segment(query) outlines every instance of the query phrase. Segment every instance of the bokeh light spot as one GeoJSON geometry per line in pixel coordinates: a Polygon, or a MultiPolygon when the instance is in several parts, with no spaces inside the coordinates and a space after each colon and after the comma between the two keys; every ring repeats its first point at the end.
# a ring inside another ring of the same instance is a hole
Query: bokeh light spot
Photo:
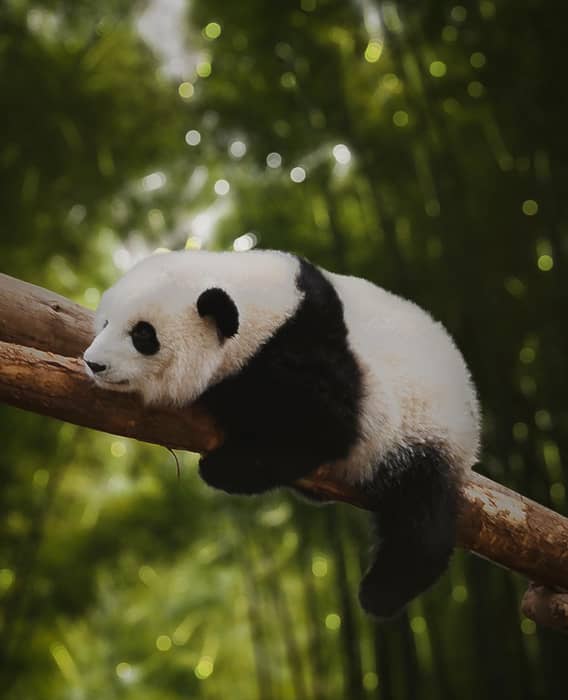
{"type": "Polygon", "coordinates": [[[522,633],[528,636],[535,634],[536,630],[536,626],[535,622],[527,618],[523,618],[521,622],[521,627],[522,633]]]}
{"type": "Polygon", "coordinates": [[[524,364],[531,364],[534,360],[536,355],[535,350],[531,347],[525,346],[520,350],[519,357],[520,361],[524,364]]]}
{"type": "Polygon", "coordinates": [[[235,140],[230,144],[229,151],[230,154],[233,158],[238,159],[243,158],[247,151],[247,146],[243,141],[239,140],[235,140]]]}
{"type": "Polygon", "coordinates": [[[221,34],[222,30],[220,24],[216,22],[209,22],[205,27],[203,31],[204,36],[209,39],[213,40],[218,38],[221,34]]]}
{"type": "Polygon", "coordinates": [[[282,156],[276,152],[272,152],[267,155],[266,159],[266,163],[269,168],[276,169],[281,167],[282,163],[282,156]]]}
{"type": "Polygon", "coordinates": [[[186,81],[181,83],[178,87],[178,92],[180,96],[184,99],[189,99],[193,96],[194,92],[194,88],[191,82],[186,81]]]}
{"type": "Polygon", "coordinates": [[[170,637],[166,635],[160,635],[156,640],[156,646],[159,651],[164,652],[169,651],[172,646],[172,642],[170,637]]]}
{"type": "Polygon", "coordinates": [[[125,456],[127,449],[125,445],[122,441],[113,441],[111,445],[110,450],[112,456],[119,458],[125,456]]]}
{"type": "Polygon", "coordinates": [[[296,79],[295,75],[291,72],[285,72],[280,79],[280,84],[286,89],[292,89],[296,87],[296,79]]]}
{"type": "Polygon", "coordinates": [[[224,196],[228,194],[230,190],[230,183],[224,179],[220,179],[215,182],[214,186],[214,190],[216,194],[220,196],[224,196]]]}
{"type": "Polygon", "coordinates": [[[351,154],[350,150],[346,145],[342,144],[338,144],[333,147],[332,152],[334,159],[340,164],[348,164],[351,160],[351,154]]]}
{"type": "Polygon", "coordinates": [[[453,587],[452,592],[452,597],[455,602],[461,603],[466,601],[468,596],[467,588],[463,585],[460,584],[453,587]]]}
{"type": "Polygon", "coordinates": [[[339,629],[341,625],[341,617],[336,613],[331,613],[326,616],[325,620],[325,624],[326,628],[330,630],[335,631],[339,629]]]}
{"type": "Polygon", "coordinates": [[[380,58],[382,53],[383,47],[383,43],[378,41],[370,41],[367,46],[365,52],[364,56],[366,61],[370,63],[376,63],[380,58]]]}
{"type": "Polygon", "coordinates": [[[127,683],[133,681],[135,675],[134,670],[130,664],[126,662],[121,662],[117,664],[115,671],[118,678],[122,681],[127,683]]]}
{"type": "Polygon", "coordinates": [[[537,264],[538,268],[542,271],[547,272],[553,269],[554,263],[553,259],[551,255],[546,254],[538,257],[537,264]]]}
{"type": "Polygon", "coordinates": [[[537,201],[532,199],[526,199],[522,204],[522,212],[527,216],[533,216],[537,214],[539,207],[537,201]]]}
{"type": "Polygon", "coordinates": [[[394,113],[392,118],[394,125],[400,128],[408,126],[409,121],[409,116],[407,112],[403,110],[399,110],[394,113]]]}
{"type": "Polygon", "coordinates": [[[464,22],[467,17],[467,11],[465,7],[461,5],[457,5],[452,8],[451,13],[451,18],[456,22],[464,22]]]}
{"type": "Polygon", "coordinates": [[[427,215],[432,218],[435,218],[439,216],[441,212],[440,202],[436,199],[429,199],[425,204],[425,211],[427,215]]]}
{"type": "Polygon", "coordinates": [[[325,577],[328,572],[328,563],[327,558],[321,555],[317,555],[312,558],[312,572],[315,577],[320,578],[325,577]]]}
{"type": "Polygon", "coordinates": [[[146,176],[142,179],[142,188],[147,192],[154,191],[161,188],[166,184],[167,178],[163,172],[158,171],[150,174],[146,176]]]}
{"type": "Polygon", "coordinates": [[[138,574],[139,578],[145,585],[149,586],[156,581],[158,577],[156,572],[151,566],[147,565],[142,565],[139,569],[138,574]]]}
{"type": "Polygon", "coordinates": [[[199,131],[192,129],[187,132],[185,136],[185,141],[188,145],[192,146],[196,146],[200,144],[201,140],[201,135],[199,131]]]}
{"type": "Polygon", "coordinates": [[[483,94],[485,89],[482,83],[478,81],[472,81],[467,85],[467,90],[469,95],[474,98],[480,98],[483,94]]]}
{"type": "Polygon", "coordinates": [[[395,73],[386,73],[381,82],[385,89],[389,90],[390,92],[397,93],[401,92],[402,86],[401,80],[399,78],[395,73]]]}
{"type": "Polygon", "coordinates": [[[288,42],[278,42],[275,46],[274,50],[276,55],[282,60],[286,62],[290,61],[294,55],[294,51],[288,42]]]}
{"type": "Polygon", "coordinates": [[[208,656],[202,656],[199,661],[195,668],[195,674],[198,679],[203,680],[208,678],[212,675],[214,668],[214,664],[212,658],[208,656]]]}
{"type": "Polygon", "coordinates": [[[210,76],[212,71],[212,67],[210,61],[202,61],[197,65],[196,70],[197,75],[202,78],[206,78],[210,76]]]}
{"type": "Polygon", "coordinates": [[[301,183],[305,181],[306,177],[306,170],[300,166],[295,166],[290,172],[290,179],[295,183],[301,183]]]}
{"type": "Polygon", "coordinates": [[[257,237],[254,233],[250,232],[242,235],[235,239],[233,243],[233,250],[237,252],[245,252],[254,248],[257,243],[257,237]]]}
{"type": "Polygon", "coordinates": [[[505,287],[508,293],[512,296],[517,298],[521,298],[525,294],[526,288],[523,282],[519,279],[515,277],[508,277],[505,281],[505,287]]]}
{"type": "Polygon", "coordinates": [[[538,428],[542,431],[546,431],[551,430],[552,426],[552,418],[550,412],[544,409],[538,409],[535,414],[535,422],[538,428]]]}
{"type": "Polygon", "coordinates": [[[478,69],[483,67],[486,63],[486,58],[484,54],[480,52],[473,52],[470,57],[470,63],[473,67],[478,69]]]}
{"type": "Polygon", "coordinates": [[[433,77],[440,78],[447,74],[447,67],[445,63],[441,61],[437,60],[430,63],[429,70],[430,73],[433,77]]]}

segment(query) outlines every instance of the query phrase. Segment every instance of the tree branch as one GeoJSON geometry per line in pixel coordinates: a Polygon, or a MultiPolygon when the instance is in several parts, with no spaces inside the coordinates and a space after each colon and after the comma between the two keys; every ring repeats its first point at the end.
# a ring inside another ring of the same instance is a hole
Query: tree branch
{"type": "MultiPolygon", "coordinates": [[[[18,407],[84,426],[174,448],[196,451],[209,451],[222,442],[223,436],[209,416],[197,405],[181,410],[145,408],[135,395],[106,391],[95,386],[86,374],[81,360],[76,359],[90,342],[92,335],[92,313],[78,305],[53,293],[0,274],[0,401],[18,407]]],[[[568,519],[476,473],[471,473],[461,487],[459,505],[458,539],[461,546],[552,589],[539,594],[538,605],[531,588],[526,595],[523,611],[538,622],[566,629],[566,619],[557,611],[566,609],[565,595],[555,591],[568,588],[568,519]]],[[[324,500],[343,501],[370,510],[373,504],[356,488],[337,481],[325,464],[308,478],[301,480],[300,485],[324,500]]]]}

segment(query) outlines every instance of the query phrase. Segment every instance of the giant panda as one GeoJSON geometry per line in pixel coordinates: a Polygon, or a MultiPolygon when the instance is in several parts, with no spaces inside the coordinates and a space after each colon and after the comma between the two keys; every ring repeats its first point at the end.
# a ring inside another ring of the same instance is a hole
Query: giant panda
{"type": "Polygon", "coordinates": [[[103,295],[95,317],[95,339],[83,355],[88,371],[100,387],[138,392],[148,404],[184,406],[198,399],[225,432],[224,444],[201,457],[198,471],[207,484],[230,493],[255,494],[293,483],[326,463],[339,480],[356,485],[373,498],[375,529],[374,557],[360,584],[359,599],[363,608],[378,619],[391,617],[439,578],[447,566],[456,541],[456,493],[463,475],[476,463],[479,440],[479,414],[476,393],[464,360],[444,327],[418,306],[360,278],[330,273],[293,254],[261,250],[244,253],[185,251],[156,254],[140,262],[103,295]]]}

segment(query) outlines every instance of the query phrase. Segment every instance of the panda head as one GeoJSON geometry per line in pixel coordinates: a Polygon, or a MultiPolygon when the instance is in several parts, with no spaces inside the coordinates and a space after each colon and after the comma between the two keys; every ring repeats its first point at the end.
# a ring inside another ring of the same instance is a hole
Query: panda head
{"type": "MultiPolygon", "coordinates": [[[[220,286],[207,284],[207,280],[181,278],[172,264],[167,261],[148,259],[131,270],[103,295],[95,316],[95,338],[83,355],[88,372],[101,387],[139,393],[147,403],[182,405],[194,399],[214,381],[224,361],[227,345],[239,332],[239,311],[230,293],[220,286]]],[[[165,258],[169,255],[161,255],[154,258],[165,258]]]]}

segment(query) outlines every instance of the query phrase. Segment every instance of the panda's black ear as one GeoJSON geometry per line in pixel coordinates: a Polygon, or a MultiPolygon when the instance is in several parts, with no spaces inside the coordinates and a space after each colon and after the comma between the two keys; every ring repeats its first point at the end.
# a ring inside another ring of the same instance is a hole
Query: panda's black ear
{"type": "Polygon", "coordinates": [[[210,288],[201,293],[197,301],[197,309],[201,317],[210,316],[215,322],[220,336],[223,340],[232,337],[237,333],[239,326],[239,315],[238,310],[234,302],[228,294],[223,290],[219,288],[210,288]]]}

